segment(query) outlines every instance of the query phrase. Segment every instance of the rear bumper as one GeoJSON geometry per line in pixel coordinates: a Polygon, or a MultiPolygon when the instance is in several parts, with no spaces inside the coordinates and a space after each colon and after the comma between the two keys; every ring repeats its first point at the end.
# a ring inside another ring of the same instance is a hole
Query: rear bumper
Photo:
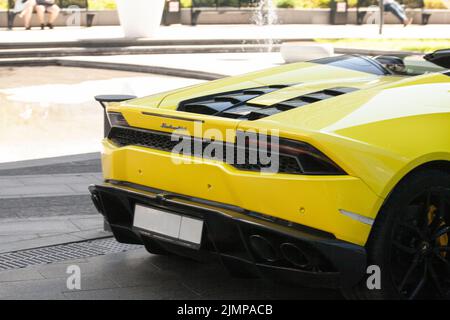
{"type": "Polygon", "coordinates": [[[150,247],[163,248],[168,251],[197,259],[218,258],[228,270],[235,274],[246,274],[298,283],[305,286],[336,288],[353,286],[364,276],[366,265],[366,253],[364,247],[338,240],[331,234],[278,219],[245,210],[240,208],[195,198],[191,198],[135,185],[111,183],[101,185],[91,186],[90,190],[94,203],[99,211],[104,215],[118,241],[128,243],[144,244],[150,247]],[[139,204],[202,219],[205,223],[200,248],[192,248],[174,240],[139,231],[133,227],[135,204],[139,204]]]}
{"type": "Polygon", "coordinates": [[[102,158],[103,176],[105,181],[125,181],[142,186],[151,186],[156,189],[167,190],[174,193],[231,205],[331,233],[338,239],[359,245],[364,246],[371,231],[370,225],[343,214],[340,210],[354,213],[370,219],[375,218],[383,200],[375,195],[361,179],[350,176],[313,176],[282,174],[263,174],[239,170],[225,163],[208,159],[179,155],[175,153],[135,146],[119,147],[108,140],[104,140],[102,158]]]}

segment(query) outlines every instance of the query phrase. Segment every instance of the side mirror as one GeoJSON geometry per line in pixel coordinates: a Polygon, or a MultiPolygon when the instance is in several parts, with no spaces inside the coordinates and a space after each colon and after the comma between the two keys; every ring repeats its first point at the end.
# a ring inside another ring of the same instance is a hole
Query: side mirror
{"type": "Polygon", "coordinates": [[[444,68],[450,68],[450,49],[442,49],[426,55],[425,54],[424,59],[428,61],[444,68]]]}
{"type": "Polygon", "coordinates": [[[398,74],[403,74],[406,72],[406,68],[403,60],[401,57],[385,55],[381,55],[374,58],[374,59],[380,63],[386,68],[391,71],[398,74]]]}
{"type": "Polygon", "coordinates": [[[97,95],[99,96],[95,96],[95,100],[100,103],[103,109],[104,113],[104,137],[107,137],[111,128],[110,125],[106,112],[106,107],[107,103],[116,103],[131,100],[137,98],[136,96],[130,95],[97,95]]]}

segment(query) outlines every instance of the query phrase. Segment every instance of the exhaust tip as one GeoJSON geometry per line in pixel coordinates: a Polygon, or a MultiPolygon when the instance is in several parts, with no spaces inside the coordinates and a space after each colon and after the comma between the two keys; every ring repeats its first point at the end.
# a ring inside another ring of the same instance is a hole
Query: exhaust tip
{"type": "Polygon", "coordinates": [[[259,257],[268,262],[274,262],[278,260],[278,254],[276,248],[272,245],[270,241],[266,239],[266,238],[259,235],[253,235],[249,237],[250,244],[253,250],[259,257]]]}
{"type": "Polygon", "coordinates": [[[309,258],[302,251],[299,247],[294,244],[290,243],[283,243],[280,247],[281,252],[284,258],[293,265],[300,268],[307,268],[310,264],[309,258]]]}

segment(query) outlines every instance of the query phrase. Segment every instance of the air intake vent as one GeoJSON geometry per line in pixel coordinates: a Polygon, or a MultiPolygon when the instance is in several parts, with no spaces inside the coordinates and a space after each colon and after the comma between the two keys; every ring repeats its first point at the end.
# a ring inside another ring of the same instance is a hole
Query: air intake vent
{"type": "MultiPolygon", "coordinates": [[[[240,109],[246,102],[265,94],[287,87],[286,85],[274,85],[272,86],[254,88],[206,96],[192,99],[181,102],[178,108],[178,111],[182,111],[200,114],[222,116],[220,117],[239,118],[248,114],[255,109],[253,108],[248,108],[240,109]],[[227,112],[232,108],[233,112],[227,112]]],[[[255,108],[259,109],[260,107],[255,108]]]]}
{"type": "Polygon", "coordinates": [[[195,113],[236,119],[249,120],[256,120],[289,110],[307,105],[355,91],[359,89],[347,87],[339,87],[327,89],[320,91],[311,93],[288,100],[269,106],[265,106],[247,102],[262,95],[286,87],[287,86],[274,86],[249,89],[237,92],[232,92],[224,94],[202,97],[182,102],[177,110],[195,113]]]}
{"type": "Polygon", "coordinates": [[[247,115],[247,120],[255,120],[270,116],[278,113],[300,107],[331,98],[358,90],[359,89],[354,88],[344,87],[337,87],[316,92],[297,97],[289,100],[284,101],[268,107],[260,107],[259,110],[255,110],[247,115]]]}
{"type": "Polygon", "coordinates": [[[284,111],[299,107],[331,98],[347,93],[357,90],[356,88],[337,87],[337,88],[328,89],[312,93],[297,97],[277,104],[272,106],[282,111],[284,111]]]}

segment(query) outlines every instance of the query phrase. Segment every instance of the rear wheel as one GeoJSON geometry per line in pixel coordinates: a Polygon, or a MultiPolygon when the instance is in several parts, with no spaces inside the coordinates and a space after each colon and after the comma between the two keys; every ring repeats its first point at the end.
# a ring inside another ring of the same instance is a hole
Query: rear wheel
{"type": "Polygon", "coordinates": [[[357,287],[343,291],[347,298],[370,299],[450,299],[450,248],[449,244],[450,226],[450,173],[430,169],[414,173],[409,176],[398,185],[380,212],[374,225],[366,247],[368,255],[368,264],[380,266],[381,273],[381,289],[368,290],[365,278],[357,287]]]}

